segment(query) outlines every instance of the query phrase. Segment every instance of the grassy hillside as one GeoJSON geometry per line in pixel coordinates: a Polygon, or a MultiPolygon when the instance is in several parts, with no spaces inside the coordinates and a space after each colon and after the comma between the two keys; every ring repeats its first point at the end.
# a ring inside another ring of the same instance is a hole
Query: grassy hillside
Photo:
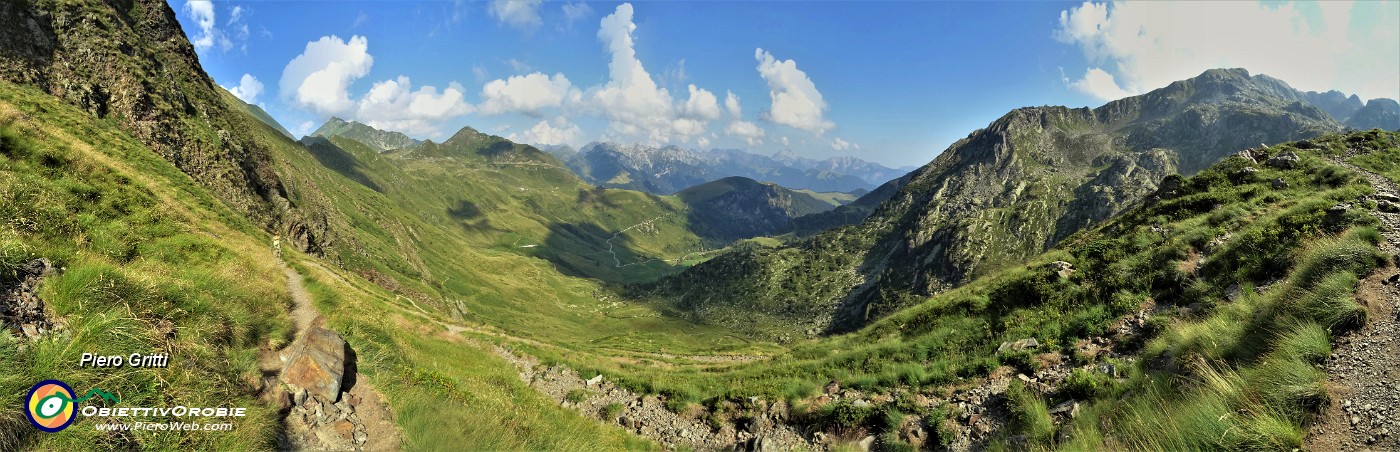
{"type": "MultiPolygon", "coordinates": [[[[47,258],[63,271],[43,281],[39,292],[54,322],[64,327],[35,343],[0,335],[0,396],[5,404],[16,407],[34,381],[59,377],[81,392],[97,386],[118,395],[122,406],[247,406],[250,413],[230,434],[178,435],[150,432],[110,435],[95,431],[86,419],[58,435],[40,435],[17,410],[0,413],[0,449],[30,448],[62,450],[101,448],[265,450],[274,448],[281,423],[275,408],[256,398],[260,378],[257,361],[261,348],[283,346],[290,339],[289,294],[268,245],[270,237],[229,209],[184,174],[115,126],[29,88],[0,84],[0,257],[0,281],[9,284],[15,269],[37,258],[47,258]],[[135,350],[171,353],[173,365],[166,369],[78,370],[81,353],[128,354],[135,350]]],[[[653,446],[578,417],[530,390],[516,378],[514,366],[494,356],[486,345],[464,342],[460,336],[436,335],[419,314],[406,314],[424,306],[341,269],[333,273],[316,259],[288,250],[288,256],[308,263],[300,265],[318,305],[359,355],[358,369],[387,395],[414,450],[434,450],[468,444],[487,449],[647,449],[653,446]]],[[[548,338],[572,336],[583,343],[618,334],[633,336],[600,341],[617,347],[635,346],[635,340],[654,339],[659,346],[679,349],[713,347],[723,336],[693,329],[695,336],[673,336],[668,333],[686,326],[638,311],[590,300],[574,308],[543,302],[522,305],[536,310],[513,314],[548,338]],[[611,322],[608,314],[636,317],[611,322]]],[[[591,282],[558,293],[570,301],[591,297],[591,282]]],[[[320,167],[304,151],[300,163],[320,167]]],[[[336,186],[358,184],[343,178],[336,186]]],[[[509,324],[503,314],[492,321],[509,324]]],[[[572,280],[555,274],[553,281],[572,280]]]]}
{"type": "Polygon", "coordinates": [[[684,202],[688,211],[688,226],[695,234],[720,242],[724,242],[760,236],[773,236],[790,232],[794,218],[831,210],[831,205],[805,193],[784,188],[775,184],[761,182],[743,177],[733,176],[694,186],[676,193],[675,197],[684,202]]]}
{"type": "MultiPolygon", "coordinates": [[[[1009,430],[990,440],[1017,449],[1044,447],[1134,449],[1298,447],[1312,410],[1317,408],[1325,376],[1312,365],[1330,352],[1330,339],[1363,323],[1368,315],[1353,299],[1357,281],[1387,262],[1378,250],[1377,222],[1363,206],[1338,213],[1331,206],[1356,201],[1373,190],[1364,179],[1326,160],[1339,149],[1351,148],[1370,155],[1390,155],[1400,149],[1400,134],[1368,131],[1368,140],[1336,135],[1316,140],[1322,150],[1283,145],[1255,154],[1260,160],[1291,151],[1303,156],[1298,168],[1282,170],[1233,157],[1157,194],[1156,200],[1096,229],[1073,236],[1064,245],[1026,263],[983,277],[968,285],[925,300],[851,334],[797,342],[787,352],[755,363],[658,369],[649,366],[607,363],[592,366],[641,389],[669,394],[676,400],[710,404],[752,396],[791,400],[809,410],[805,421],[817,426],[839,424],[887,435],[883,441],[900,443],[887,420],[914,414],[953,442],[957,429],[943,424],[957,417],[958,409],[929,400],[1019,372],[1032,374],[1046,362],[1061,360],[1071,376],[1043,390],[1000,393],[1010,408],[1009,430]],[[850,406],[816,399],[821,387],[834,379],[876,401],[886,394],[894,400],[851,412],[850,406]],[[1048,407],[1072,397],[1088,407],[1074,422],[1051,423],[1048,407]],[[1035,337],[1042,346],[1033,353],[997,352],[1000,343],[1035,337]],[[1131,334],[1117,334],[1115,328],[1142,311],[1143,324],[1131,334]],[[1114,353],[1086,353],[1084,345],[1111,342],[1114,353]],[[1069,261],[1075,270],[1066,277],[1054,271],[1050,262],[1069,261]],[[1120,378],[1112,378],[1097,369],[1113,363],[1120,378]]],[[[540,347],[531,353],[570,363],[577,361],[540,347]]]]}
{"type": "MultiPolygon", "coordinates": [[[[806,194],[815,198],[834,207],[849,204],[857,199],[861,196],[852,193],[834,192],[818,192],[806,189],[795,190],[795,191],[806,194]]],[[[856,192],[862,194],[869,193],[865,189],[856,192]]]]}
{"type": "Polygon", "coordinates": [[[125,406],[247,406],[251,415],[228,435],[172,435],[146,431],[117,436],[95,431],[86,419],[59,435],[39,435],[18,410],[6,410],[0,417],[0,449],[33,448],[60,450],[142,447],[153,449],[260,449],[272,447],[281,420],[274,409],[256,400],[258,349],[286,343],[291,325],[284,313],[290,300],[267,244],[268,237],[226,207],[182,173],[108,121],[100,121],[31,89],[0,83],[0,251],[0,281],[12,284],[15,270],[34,259],[47,258],[62,271],[44,281],[38,293],[55,322],[64,326],[37,342],[22,341],[0,333],[0,404],[18,407],[32,383],[58,377],[81,392],[96,387],[117,394],[125,406]],[[81,353],[125,355],[134,351],[171,353],[173,366],[165,369],[78,369],[81,353]]]}

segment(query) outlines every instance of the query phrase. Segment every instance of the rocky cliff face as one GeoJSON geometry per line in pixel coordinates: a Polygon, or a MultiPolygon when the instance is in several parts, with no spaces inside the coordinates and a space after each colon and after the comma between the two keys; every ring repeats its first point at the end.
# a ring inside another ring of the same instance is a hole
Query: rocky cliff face
{"type": "Polygon", "coordinates": [[[170,7],[162,0],[114,0],[103,2],[70,2],[54,0],[28,0],[0,2],[0,79],[13,83],[32,86],[88,111],[97,117],[117,121],[131,134],[217,195],[223,202],[268,229],[281,232],[303,249],[317,251],[327,243],[325,219],[312,207],[294,208],[265,143],[249,136],[248,116],[229,106],[231,98],[204,73],[193,48],[184,35],[170,7]]]}
{"type": "Polygon", "coordinates": [[[749,330],[757,317],[790,332],[845,331],[945,289],[964,284],[981,274],[1041,252],[1078,231],[1116,215],[1150,195],[1168,174],[1192,174],[1220,158],[1249,147],[1310,137],[1343,127],[1281,81],[1239,70],[1213,70],[1147,94],[1112,102],[1099,108],[1036,107],[1016,110],[960,141],[918,171],[861,224],[819,234],[804,242],[774,250],[748,250],[714,259],[650,288],[649,294],[670,300],[699,319],[749,330]],[[687,293],[686,287],[704,287],[705,295],[687,293]]]}

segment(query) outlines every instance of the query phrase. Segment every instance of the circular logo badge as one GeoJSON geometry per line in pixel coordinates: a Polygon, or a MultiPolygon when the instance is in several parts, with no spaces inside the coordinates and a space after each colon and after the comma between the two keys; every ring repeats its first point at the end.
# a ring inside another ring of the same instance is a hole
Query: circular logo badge
{"type": "Polygon", "coordinates": [[[33,425],[40,430],[51,433],[60,431],[68,427],[75,419],[74,391],[65,383],[58,380],[46,380],[35,384],[32,388],[26,401],[26,415],[33,425]]]}

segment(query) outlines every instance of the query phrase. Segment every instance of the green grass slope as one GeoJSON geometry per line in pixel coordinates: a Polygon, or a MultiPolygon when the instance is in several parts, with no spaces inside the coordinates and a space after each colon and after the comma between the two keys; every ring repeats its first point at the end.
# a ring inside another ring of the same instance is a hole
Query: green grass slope
{"type": "MultiPolygon", "coordinates": [[[[1118,380],[1090,372],[1052,392],[1011,398],[1014,414],[1023,418],[999,439],[1012,448],[1125,449],[1298,448],[1306,425],[1319,401],[1325,376],[1312,365],[1330,353],[1330,338],[1365,322],[1366,313],[1353,299],[1357,281],[1386,262],[1378,250],[1377,220],[1360,207],[1338,213],[1328,208],[1373,192],[1364,179],[1326,159],[1347,147],[1369,156],[1392,155],[1400,149],[1400,134],[1368,131],[1367,140],[1338,134],[1317,139],[1320,151],[1286,144],[1268,149],[1261,158],[1294,151],[1303,157],[1299,167],[1281,171],[1234,156],[1156,194],[1155,200],[1099,227],[1071,237],[1065,244],[1024,264],[987,275],[963,287],[924,300],[853,333],[795,343],[768,360],[722,367],[693,366],[661,371],[637,365],[601,364],[598,369],[640,389],[659,392],[693,403],[741,402],[749,396],[792,400],[807,417],[802,421],[821,428],[838,421],[876,433],[892,431],[883,419],[917,415],[928,425],[940,426],[957,412],[948,406],[910,404],[916,394],[935,399],[1006,366],[1028,373],[1038,366],[1035,355],[996,352],[1000,343],[1036,337],[1044,352],[1057,353],[1088,369],[1115,363],[1126,377],[1118,380]],[[1111,324],[1146,305],[1156,306],[1141,336],[1120,345],[1121,352],[1139,358],[1132,361],[1080,354],[1077,347],[1092,338],[1112,336],[1111,324]],[[906,394],[851,415],[850,408],[813,399],[831,379],[868,394],[906,394]],[[1057,426],[1044,417],[1048,406],[1075,397],[1089,407],[1078,420],[1057,426]],[[1072,262],[1077,271],[1065,278],[1047,266],[1057,260],[1072,262]],[[1226,295],[1238,286],[1241,296],[1233,301],[1226,295]],[[1276,177],[1288,186],[1275,188],[1276,177]]],[[[536,354],[567,362],[568,357],[535,349],[536,354]]],[[[883,440],[898,444],[893,434],[883,440]]]]}
{"type": "MultiPolygon", "coordinates": [[[[15,269],[36,258],[45,257],[64,270],[43,282],[38,293],[60,330],[34,343],[0,334],[0,402],[17,407],[32,383],[58,377],[82,392],[95,387],[117,394],[121,406],[244,406],[251,415],[237,421],[233,432],[189,435],[136,431],[116,436],[94,430],[95,419],[82,419],[60,434],[41,434],[16,410],[0,412],[0,449],[272,450],[282,423],[276,409],[257,398],[259,352],[266,347],[281,347],[290,339],[289,295],[265,234],[118,127],[30,88],[0,83],[0,280],[9,283],[15,269]],[[134,351],[170,353],[173,365],[165,369],[80,370],[76,364],[81,353],[128,354],[134,351]]],[[[653,446],[562,409],[519,382],[513,366],[492,354],[487,343],[466,343],[459,337],[425,333],[423,317],[405,317],[405,309],[422,309],[419,304],[345,270],[332,273],[318,259],[288,250],[287,257],[297,260],[319,307],[358,353],[358,370],[387,396],[413,451],[465,447],[487,449],[649,449],[653,446]]],[[[555,323],[539,325],[543,335],[614,334],[624,331],[670,331],[684,326],[638,313],[624,325],[594,330],[570,324],[581,320],[552,304],[533,315],[549,312],[555,323]]],[[[709,346],[703,330],[694,338],[676,338],[676,348],[709,346]]],[[[320,166],[307,154],[305,164],[320,166]]],[[[606,343],[627,346],[625,339],[606,343]]]]}
{"type": "Polygon", "coordinates": [[[43,281],[39,293],[54,320],[66,326],[36,342],[20,342],[4,332],[0,341],[0,404],[19,407],[32,383],[58,377],[81,392],[96,387],[119,395],[121,406],[245,406],[251,414],[232,433],[220,435],[174,435],[151,432],[110,435],[93,430],[94,419],[82,419],[61,434],[39,434],[16,409],[0,412],[0,449],[32,448],[58,450],[143,448],[159,450],[272,448],[280,422],[275,409],[255,400],[259,348],[283,344],[289,337],[290,322],[285,314],[290,298],[266,244],[267,236],[227,208],[189,178],[108,121],[100,121],[31,89],[0,83],[0,253],[0,281],[11,282],[13,270],[35,258],[47,258],[63,271],[43,281]],[[78,369],[80,354],[126,355],[135,351],[170,353],[173,365],[164,369],[78,369]]]}

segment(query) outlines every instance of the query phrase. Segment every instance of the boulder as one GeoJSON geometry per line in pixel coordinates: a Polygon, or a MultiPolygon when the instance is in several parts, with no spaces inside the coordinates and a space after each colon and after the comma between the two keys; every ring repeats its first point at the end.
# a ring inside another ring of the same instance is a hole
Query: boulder
{"type": "Polygon", "coordinates": [[[1274,189],[1285,189],[1289,187],[1289,184],[1284,179],[1280,178],[1276,178],[1270,183],[1274,189]]]}
{"type": "Polygon", "coordinates": [[[1248,181],[1252,179],[1255,173],[1259,172],[1260,170],[1252,166],[1247,166],[1234,173],[1236,180],[1243,181],[1248,181]]]}
{"type": "Polygon", "coordinates": [[[1049,264],[1049,268],[1060,276],[1066,278],[1072,275],[1074,271],[1073,266],[1071,263],[1064,261],[1056,261],[1049,264]]]}
{"type": "Polygon", "coordinates": [[[601,384],[603,380],[603,375],[599,374],[594,377],[585,381],[586,385],[590,387],[595,386],[601,384]]]}
{"type": "Polygon", "coordinates": [[[834,381],[829,382],[825,389],[825,394],[837,394],[840,390],[840,385],[838,381],[832,380],[834,381]]]}
{"type": "Polygon", "coordinates": [[[1270,167],[1280,169],[1292,169],[1297,168],[1301,160],[1297,154],[1292,152],[1285,152],[1267,160],[1264,164],[1270,167]]]}
{"type": "Polygon", "coordinates": [[[351,422],[347,420],[341,420],[332,424],[332,428],[336,435],[346,440],[352,440],[355,429],[355,425],[351,422]]]}
{"type": "Polygon", "coordinates": [[[1072,418],[1076,417],[1080,409],[1080,403],[1074,400],[1068,400],[1057,405],[1049,410],[1049,414],[1062,414],[1072,418]]]}
{"type": "Polygon", "coordinates": [[[305,389],[310,395],[326,401],[336,401],[339,397],[346,368],[346,343],[338,333],[319,327],[313,327],[281,354],[285,364],[280,376],[281,381],[300,389],[305,389]]]}
{"type": "Polygon", "coordinates": [[[1239,284],[1235,283],[1228,286],[1225,290],[1225,297],[1227,301],[1233,302],[1238,300],[1242,295],[1242,290],[1239,284]]]}
{"type": "Polygon", "coordinates": [[[1039,342],[1034,338],[1029,338],[1020,340],[1012,342],[1003,342],[998,348],[997,353],[1004,353],[1010,351],[1019,351],[1037,348],[1040,346],[1039,342]]]}
{"type": "Polygon", "coordinates": [[[1378,210],[1387,213],[1400,214],[1400,203],[1398,203],[1387,201],[1382,201],[1378,203],[1378,210]]]}

